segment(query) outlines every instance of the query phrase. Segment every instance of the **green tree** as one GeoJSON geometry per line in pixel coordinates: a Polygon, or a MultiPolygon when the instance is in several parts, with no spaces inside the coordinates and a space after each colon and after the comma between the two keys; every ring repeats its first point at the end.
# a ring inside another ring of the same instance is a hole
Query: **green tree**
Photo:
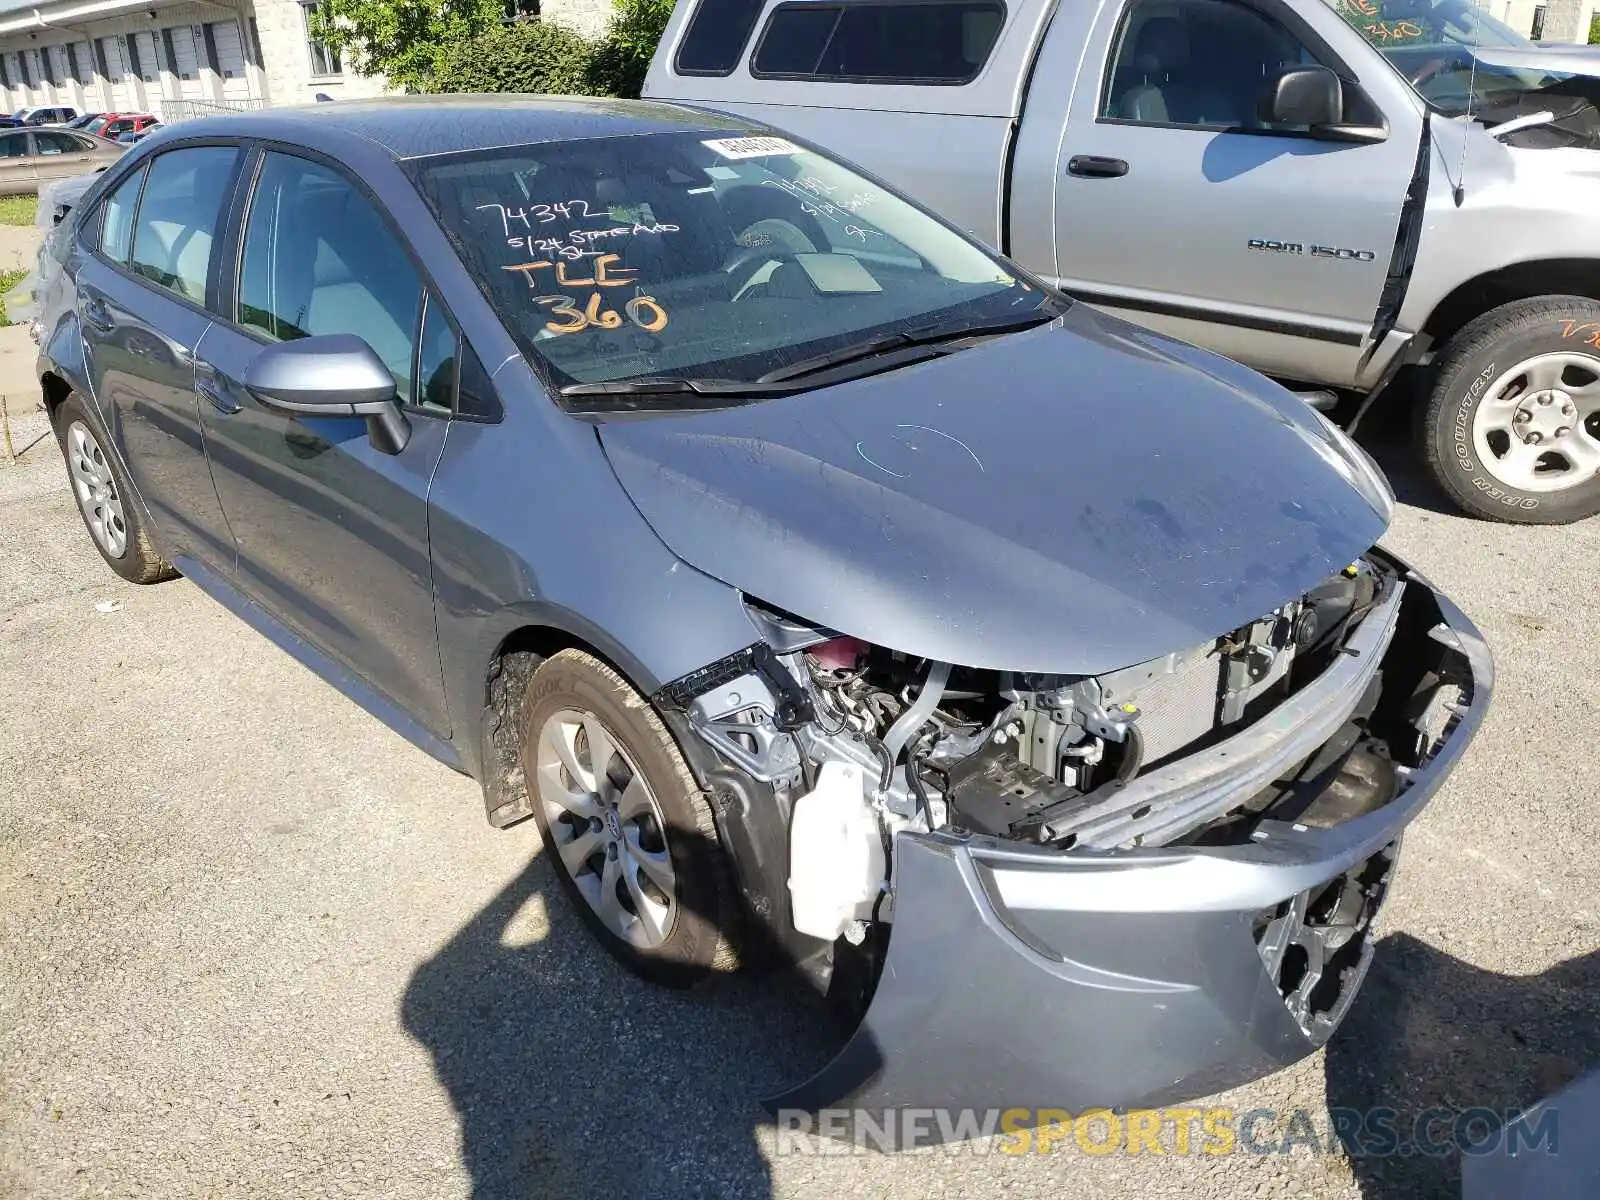
{"type": "Polygon", "coordinates": [[[383,74],[394,87],[424,91],[447,50],[497,27],[504,16],[503,0],[322,0],[309,14],[310,36],[337,50],[354,69],[364,74],[383,74]]]}
{"type": "Polygon", "coordinates": [[[596,94],[591,78],[596,44],[561,26],[540,21],[527,21],[495,27],[473,39],[445,47],[425,90],[432,92],[515,92],[557,94],[596,94]]]}
{"type": "Polygon", "coordinates": [[[1600,44],[1600,11],[1596,11],[1591,17],[1588,35],[1588,44],[1600,44]]]}
{"type": "Polygon", "coordinates": [[[673,10],[674,0],[616,0],[616,17],[606,35],[596,47],[591,64],[591,83],[598,94],[634,98],[640,95],[646,72],[673,10]]]}

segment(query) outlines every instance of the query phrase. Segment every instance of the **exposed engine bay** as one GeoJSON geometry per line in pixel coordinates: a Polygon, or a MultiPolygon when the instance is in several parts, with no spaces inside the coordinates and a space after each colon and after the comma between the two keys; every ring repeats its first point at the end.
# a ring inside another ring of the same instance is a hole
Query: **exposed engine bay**
{"type": "Polygon", "coordinates": [[[765,786],[789,819],[788,887],[794,928],[810,937],[859,945],[875,927],[893,922],[894,838],[903,832],[1000,839],[1066,853],[1245,839],[1263,814],[1312,826],[1336,824],[1385,805],[1451,718],[1449,681],[1431,676],[1425,687],[1405,685],[1408,721],[1403,738],[1368,728],[1383,691],[1379,662],[1398,625],[1403,581],[1380,556],[1356,561],[1312,590],[1209,642],[1111,673],[1082,678],[973,669],[911,657],[750,604],[763,639],[747,650],[668,685],[657,701],[686,715],[688,725],[729,768],[765,786]],[[1264,747],[1260,753],[1239,746],[1245,730],[1264,747]]]}

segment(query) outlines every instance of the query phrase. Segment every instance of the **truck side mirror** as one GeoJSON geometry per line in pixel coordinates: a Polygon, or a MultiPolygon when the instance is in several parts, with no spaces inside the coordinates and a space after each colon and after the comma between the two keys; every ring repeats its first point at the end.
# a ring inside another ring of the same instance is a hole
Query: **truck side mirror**
{"type": "Polygon", "coordinates": [[[1353,112],[1348,121],[1346,111],[1346,86],[1332,70],[1320,65],[1283,67],[1270,77],[1258,105],[1258,117],[1268,124],[1306,126],[1310,137],[1323,140],[1362,143],[1378,143],[1386,140],[1388,131],[1381,115],[1359,89],[1351,84],[1353,112]]]}
{"type": "Polygon", "coordinates": [[[1343,118],[1343,99],[1340,81],[1333,71],[1320,65],[1284,67],[1269,77],[1267,87],[1259,102],[1258,117],[1271,124],[1315,126],[1339,124],[1343,118]]]}

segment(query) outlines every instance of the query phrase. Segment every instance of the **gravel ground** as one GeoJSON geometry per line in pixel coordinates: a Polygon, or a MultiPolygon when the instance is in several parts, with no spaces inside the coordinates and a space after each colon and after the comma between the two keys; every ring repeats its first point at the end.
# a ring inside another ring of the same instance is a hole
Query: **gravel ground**
{"type": "MultiPolygon", "coordinates": [[[[844,1157],[781,1153],[753,1098],[821,1063],[831,1047],[820,1013],[780,979],[742,981],[693,997],[643,989],[592,947],[559,895],[530,825],[496,833],[484,823],[478,788],[410,747],[183,581],[139,589],[117,581],[94,556],[49,442],[0,470],[0,1196],[604,1197],[1267,1196],[1406,1198],[1456,1193],[1453,1159],[1349,1160],[1336,1154],[1092,1157],[1074,1149],[1012,1157],[981,1141],[956,1154],[844,1157]]],[[[1324,1054],[1216,1102],[1271,1109],[1529,1103],[1600,1060],[1600,931],[1593,745],[1600,659],[1588,604],[1600,585],[1600,524],[1524,530],[1443,516],[1397,454],[1389,458],[1408,500],[1388,541],[1450,591],[1488,633],[1500,667],[1496,705],[1466,762],[1408,837],[1372,977],[1345,1028],[1324,1054]]]]}

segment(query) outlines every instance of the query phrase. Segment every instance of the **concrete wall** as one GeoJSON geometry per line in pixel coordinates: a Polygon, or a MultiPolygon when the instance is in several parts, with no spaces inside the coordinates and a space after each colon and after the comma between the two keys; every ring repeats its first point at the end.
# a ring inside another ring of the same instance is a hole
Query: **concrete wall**
{"type": "Polygon", "coordinates": [[[614,11],[612,0],[542,0],[541,9],[542,18],[554,24],[561,24],[588,37],[597,38],[603,35],[611,23],[614,11]]]}
{"type": "Polygon", "coordinates": [[[358,75],[345,62],[339,75],[315,75],[306,33],[303,9],[295,0],[256,0],[254,7],[260,38],[270,100],[275,106],[313,102],[319,92],[337,100],[369,97],[382,94],[389,90],[383,77],[358,75]]]}
{"type": "Polygon", "coordinates": [[[1484,6],[1490,14],[1526,37],[1531,35],[1536,7],[1543,5],[1546,9],[1543,41],[1586,43],[1591,19],[1595,11],[1600,11],[1600,0],[1484,0],[1484,6]]]}

